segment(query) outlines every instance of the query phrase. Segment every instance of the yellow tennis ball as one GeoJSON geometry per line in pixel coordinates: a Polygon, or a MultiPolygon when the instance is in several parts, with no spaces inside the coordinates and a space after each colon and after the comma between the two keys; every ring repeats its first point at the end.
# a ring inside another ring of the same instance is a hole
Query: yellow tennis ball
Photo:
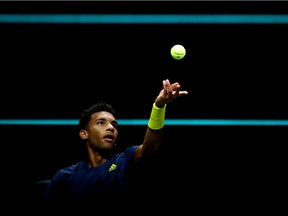
{"type": "Polygon", "coordinates": [[[170,51],[171,55],[174,59],[179,60],[183,58],[184,58],[185,54],[186,56],[186,51],[184,47],[182,45],[178,44],[177,44],[173,46],[170,51]]]}

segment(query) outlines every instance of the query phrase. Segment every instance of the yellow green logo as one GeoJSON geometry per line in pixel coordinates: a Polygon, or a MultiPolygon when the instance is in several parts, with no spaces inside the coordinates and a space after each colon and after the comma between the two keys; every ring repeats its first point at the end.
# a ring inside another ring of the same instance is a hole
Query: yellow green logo
{"type": "Polygon", "coordinates": [[[117,165],[113,163],[110,167],[109,170],[110,171],[111,171],[115,169],[116,169],[117,165]]]}

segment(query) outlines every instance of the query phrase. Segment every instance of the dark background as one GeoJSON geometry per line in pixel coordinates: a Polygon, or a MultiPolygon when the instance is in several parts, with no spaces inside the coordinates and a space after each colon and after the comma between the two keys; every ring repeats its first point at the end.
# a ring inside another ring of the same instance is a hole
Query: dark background
{"type": "MultiPolygon", "coordinates": [[[[1,98],[0,119],[78,119],[83,109],[92,104],[101,100],[111,103],[116,108],[118,119],[149,118],[152,104],[162,87],[162,80],[168,78],[172,82],[179,81],[183,89],[190,93],[167,106],[167,118],[186,119],[288,119],[287,104],[287,72],[288,24],[281,24],[134,24],[119,25],[111,24],[2,24],[0,25],[1,49],[1,98]],[[187,53],[183,60],[177,61],[170,56],[170,49],[175,44],[183,44],[187,53]]],[[[215,201],[221,196],[226,197],[225,201],[242,197],[246,200],[261,199],[268,199],[282,188],[285,153],[287,142],[287,127],[273,126],[166,126],[163,144],[158,158],[142,180],[147,183],[147,190],[152,194],[163,195],[180,194],[184,193],[194,199],[202,200],[208,197],[215,201]]],[[[50,179],[58,169],[76,162],[82,157],[77,128],[73,126],[1,126],[1,131],[3,189],[7,200],[30,197],[37,199],[40,187],[37,181],[50,179]]],[[[111,14],[140,13],[211,14],[288,14],[287,2],[105,2],[45,2],[23,2],[5,3],[1,2],[0,13],[6,14],[21,13],[94,13],[111,14]]],[[[120,139],[123,147],[142,143],[146,127],[142,126],[120,126],[120,139]]]]}

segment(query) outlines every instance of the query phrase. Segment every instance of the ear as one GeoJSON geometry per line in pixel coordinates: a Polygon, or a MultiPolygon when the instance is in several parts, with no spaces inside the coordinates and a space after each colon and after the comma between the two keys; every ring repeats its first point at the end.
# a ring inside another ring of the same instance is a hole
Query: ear
{"type": "Polygon", "coordinates": [[[79,131],[79,135],[82,140],[83,138],[83,140],[88,138],[88,134],[86,130],[83,129],[79,131]]]}

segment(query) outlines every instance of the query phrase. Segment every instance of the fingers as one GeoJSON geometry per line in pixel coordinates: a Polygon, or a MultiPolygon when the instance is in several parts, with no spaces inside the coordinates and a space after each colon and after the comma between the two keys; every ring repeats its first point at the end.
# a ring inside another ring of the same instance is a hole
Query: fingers
{"type": "Polygon", "coordinates": [[[167,98],[176,97],[180,95],[184,95],[189,93],[186,91],[180,91],[181,86],[180,85],[178,82],[176,82],[172,84],[170,83],[169,79],[165,79],[167,80],[163,80],[163,83],[164,95],[167,96],[169,97],[167,98]]]}
{"type": "Polygon", "coordinates": [[[164,95],[168,95],[171,91],[171,85],[169,80],[167,79],[162,81],[164,82],[163,83],[164,95]]]}
{"type": "Polygon", "coordinates": [[[180,86],[178,82],[176,82],[172,84],[169,83],[171,82],[167,79],[165,80],[163,80],[163,88],[167,93],[170,92],[174,91],[174,90],[179,92],[180,88],[180,86]]]}
{"type": "Polygon", "coordinates": [[[176,85],[176,87],[174,95],[177,96],[179,95],[180,89],[180,85],[178,85],[180,84],[176,85]]]}

